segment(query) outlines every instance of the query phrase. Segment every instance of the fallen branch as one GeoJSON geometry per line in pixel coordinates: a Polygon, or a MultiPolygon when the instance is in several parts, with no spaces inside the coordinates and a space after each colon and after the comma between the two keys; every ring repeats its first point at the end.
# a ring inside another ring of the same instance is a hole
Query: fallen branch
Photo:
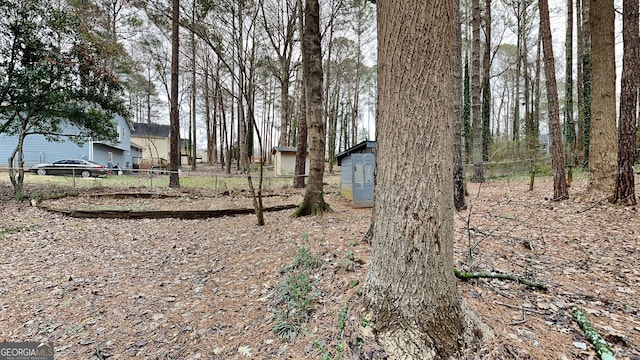
{"type": "MultiPolygon", "coordinates": [[[[246,215],[255,213],[255,209],[250,208],[238,209],[206,210],[144,210],[140,211],[128,210],[88,210],[63,209],[53,208],[36,202],[35,205],[39,208],[50,212],[57,213],[76,218],[109,218],[132,219],[155,219],[168,218],[191,219],[199,219],[214,218],[226,216],[246,215]]],[[[262,208],[264,212],[289,210],[298,207],[294,204],[262,208]]]]}
{"type": "Polygon", "coordinates": [[[513,274],[505,274],[493,272],[467,272],[459,270],[454,267],[454,272],[456,277],[464,281],[474,278],[491,278],[498,279],[515,281],[522,284],[535,288],[543,290],[547,289],[546,285],[536,281],[529,280],[513,274]]]}
{"type": "Polygon", "coordinates": [[[578,309],[574,309],[572,312],[573,316],[587,336],[595,348],[597,352],[602,360],[616,360],[613,352],[607,343],[597,331],[592,326],[589,320],[585,314],[578,309]]]}

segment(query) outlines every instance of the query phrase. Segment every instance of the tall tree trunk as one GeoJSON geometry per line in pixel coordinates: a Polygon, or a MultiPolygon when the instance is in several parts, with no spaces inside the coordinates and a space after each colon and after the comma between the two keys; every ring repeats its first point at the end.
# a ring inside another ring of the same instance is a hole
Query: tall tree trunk
{"type": "Polygon", "coordinates": [[[491,41],[492,31],[491,0],[485,0],[485,11],[484,15],[485,31],[485,45],[483,58],[482,95],[482,157],[483,161],[489,161],[489,146],[491,138],[491,130],[490,126],[491,112],[491,86],[490,82],[491,68],[491,41]]]}
{"type": "Polygon", "coordinates": [[[306,102],[308,129],[310,166],[309,176],[304,199],[299,208],[295,211],[294,216],[319,215],[330,209],[329,205],[325,202],[323,192],[323,181],[325,157],[325,129],[322,114],[322,87],[323,79],[320,28],[320,9],[318,0],[305,0],[304,16],[304,28],[302,52],[304,73],[303,78],[306,102]]]}
{"type": "Polygon", "coordinates": [[[591,66],[592,62],[591,55],[591,33],[590,0],[582,0],[582,26],[583,52],[580,54],[582,63],[582,105],[580,109],[582,113],[583,123],[582,134],[583,132],[583,169],[589,169],[590,145],[590,135],[592,100],[592,73],[591,66]]]}
{"type": "Polygon", "coordinates": [[[462,149],[464,133],[464,91],[462,61],[461,30],[460,7],[460,0],[454,0],[454,54],[454,112],[453,135],[453,171],[454,203],[455,209],[458,211],[466,209],[465,188],[463,160],[463,149],[462,149]]]}
{"type": "Polygon", "coordinates": [[[618,167],[615,190],[613,195],[612,202],[617,203],[624,203],[628,205],[636,205],[636,200],[634,182],[634,166],[636,143],[636,110],[638,94],[638,83],[640,78],[639,23],[639,18],[638,0],[623,0],[623,45],[624,49],[621,88],[620,111],[618,167]]]}
{"type": "Polygon", "coordinates": [[[14,196],[19,197],[24,195],[24,141],[27,135],[29,120],[19,115],[19,120],[21,123],[20,129],[18,135],[18,142],[8,159],[9,171],[9,177],[14,189],[14,196]],[[17,155],[17,170],[14,166],[17,155]]]}
{"type": "Polygon", "coordinates": [[[379,62],[379,108],[375,200],[373,215],[372,257],[367,278],[365,302],[372,315],[371,328],[389,356],[398,359],[467,359],[480,347],[483,335],[480,322],[466,307],[457,289],[453,270],[453,197],[451,160],[453,148],[451,144],[453,115],[453,47],[447,45],[453,43],[453,0],[406,0],[401,2],[378,1],[379,62]],[[414,81],[419,74],[421,81],[414,81]]]}
{"type": "Polygon", "coordinates": [[[287,70],[287,74],[282,76],[281,82],[280,95],[280,134],[278,144],[280,146],[285,146],[289,145],[288,143],[289,125],[289,90],[290,86],[289,81],[289,75],[288,73],[289,69],[287,65],[283,63],[283,71],[287,70]]]}
{"type": "MultiPolygon", "coordinates": [[[[195,33],[192,31],[190,35],[191,59],[191,110],[190,109],[191,116],[190,129],[191,127],[190,139],[191,137],[190,146],[190,168],[194,171],[196,167],[197,149],[197,133],[196,118],[197,120],[196,111],[196,96],[197,92],[196,75],[196,40],[195,33]]],[[[196,21],[195,13],[196,7],[196,3],[195,0],[192,3],[192,15],[191,19],[194,24],[196,21]]]]}
{"type": "Polygon", "coordinates": [[[512,140],[516,145],[520,139],[520,109],[521,105],[520,98],[520,80],[522,69],[522,45],[525,31],[522,24],[524,18],[522,9],[524,6],[524,1],[518,1],[517,4],[516,16],[517,28],[517,58],[515,80],[514,84],[515,88],[512,134],[512,140]]]}
{"type": "Polygon", "coordinates": [[[471,120],[471,89],[469,69],[469,62],[468,56],[465,56],[464,73],[464,96],[463,94],[464,102],[463,110],[464,124],[464,152],[465,156],[464,163],[467,164],[471,162],[472,156],[471,145],[473,140],[472,138],[473,136],[471,120]]]}
{"type": "Polygon", "coordinates": [[[532,124],[533,128],[532,133],[535,137],[535,141],[536,149],[538,148],[539,140],[538,140],[540,132],[540,121],[541,95],[541,67],[542,39],[540,34],[539,34],[537,43],[537,47],[535,65],[535,72],[533,85],[532,98],[532,102],[533,106],[532,111],[532,124]]]}
{"type": "Polygon", "coordinates": [[[337,83],[334,90],[333,102],[330,106],[329,118],[328,125],[329,126],[328,133],[328,138],[329,144],[328,144],[330,160],[329,158],[329,172],[332,173],[334,172],[333,165],[336,161],[337,135],[337,128],[339,108],[340,93],[341,85],[339,77],[336,82],[337,83]]]}
{"type": "Polygon", "coordinates": [[[307,112],[305,108],[306,102],[305,91],[301,91],[301,97],[299,106],[300,108],[299,114],[298,139],[296,152],[295,173],[293,184],[293,188],[305,188],[306,159],[307,157],[307,122],[306,118],[307,112]]]}
{"type": "Polygon", "coordinates": [[[609,194],[613,193],[617,169],[617,131],[616,123],[615,52],[614,21],[615,17],[613,0],[592,0],[590,13],[592,42],[592,100],[591,104],[592,114],[590,128],[589,177],[589,190],[602,191],[609,194]]]}
{"type": "Polygon", "coordinates": [[[559,107],[555,74],[555,62],[553,52],[551,30],[549,17],[548,0],[539,0],[540,24],[540,28],[544,53],[544,65],[546,82],[549,122],[552,143],[551,147],[554,188],[554,200],[559,200],[568,199],[569,195],[564,170],[565,164],[562,147],[559,112],[559,107]]]}
{"type": "Polygon", "coordinates": [[[575,164],[574,158],[575,148],[575,131],[573,99],[573,23],[573,0],[567,0],[567,18],[565,44],[566,65],[565,68],[565,109],[564,113],[565,129],[565,135],[566,161],[568,166],[567,181],[569,187],[571,185],[572,177],[572,169],[575,164]]]}
{"type": "MultiPolygon", "coordinates": [[[[207,165],[212,166],[215,158],[213,155],[213,151],[215,138],[211,133],[215,134],[215,122],[212,120],[215,119],[215,109],[214,114],[212,118],[211,99],[211,94],[209,81],[210,71],[210,62],[209,55],[205,54],[203,70],[203,93],[205,108],[206,137],[207,155],[207,165]]],[[[215,102],[214,104],[214,110],[215,108],[215,102]]]]}
{"type": "Polygon", "coordinates": [[[583,33],[582,0],[575,0],[576,28],[576,94],[577,101],[576,105],[577,115],[575,138],[574,161],[574,165],[583,164],[582,156],[584,152],[584,138],[583,134],[584,122],[582,106],[583,108],[583,76],[582,57],[584,44],[583,33]]]}
{"type": "Polygon", "coordinates": [[[471,73],[471,95],[472,117],[473,139],[473,150],[474,174],[472,180],[474,182],[484,182],[484,169],[482,153],[483,146],[482,137],[481,100],[480,101],[482,85],[480,75],[480,5],[479,0],[472,0],[472,19],[471,23],[472,29],[472,45],[471,56],[472,60],[471,73]]]}
{"type": "Polygon", "coordinates": [[[178,170],[180,159],[180,125],[178,101],[178,94],[179,80],[178,76],[179,62],[179,0],[172,0],[172,57],[171,64],[170,115],[170,164],[169,187],[179,187],[179,177],[178,170]]]}
{"type": "Polygon", "coordinates": [[[534,133],[534,128],[531,109],[532,105],[531,97],[532,93],[531,88],[531,80],[529,58],[529,46],[527,33],[529,23],[526,17],[528,5],[527,1],[523,1],[524,6],[523,10],[522,29],[522,42],[521,46],[522,52],[520,59],[522,62],[522,76],[524,81],[523,88],[524,110],[524,125],[525,129],[524,133],[525,141],[525,145],[529,155],[533,154],[537,146],[537,134],[534,133]]]}

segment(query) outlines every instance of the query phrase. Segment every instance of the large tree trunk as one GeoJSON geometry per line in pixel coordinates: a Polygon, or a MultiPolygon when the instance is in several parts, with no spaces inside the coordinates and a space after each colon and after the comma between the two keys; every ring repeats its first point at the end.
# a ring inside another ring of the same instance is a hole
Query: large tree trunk
{"type": "Polygon", "coordinates": [[[639,19],[638,0],[623,0],[623,45],[624,49],[621,85],[619,137],[618,169],[615,190],[611,201],[624,203],[630,205],[636,205],[636,200],[634,182],[634,166],[636,143],[636,110],[638,86],[638,81],[640,77],[639,66],[639,19]]]}
{"type": "Polygon", "coordinates": [[[544,64],[547,93],[548,110],[552,144],[551,146],[554,187],[554,200],[559,200],[568,199],[569,195],[564,170],[565,164],[562,147],[557,89],[555,74],[555,63],[552,46],[552,40],[549,16],[548,4],[548,0],[539,0],[540,24],[540,28],[544,53],[544,64]]]}
{"type": "Polygon", "coordinates": [[[309,176],[304,199],[299,208],[295,211],[294,216],[319,215],[330,208],[324,200],[323,191],[323,181],[325,157],[325,128],[322,113],[322,85],[323,81],[322,60],[320,29],[320,12],[318,0],[305,0],[305,8],[303,47],[302,52],[304,73],[303,78],[306,103],[308,130],[310,166],[309,176]]]}
{"type": "Polygon", "coordinates": [[[473,140],[472,144],[473,150],[472,149],[474,167],[473,182],[484,182],[484,168],[482,154],[482,130],[481,107],[481,91],[482,87],[480,75],[480,9],[479,0],[472,0],[472,19],[471,23],[472,29],[472,43],[471,56],[472,60],[471,73],[471,97],[473,140]]]}
{"type": "Polygon", "coordinates": [[[592,0],[590,9],[591,31],[591,71],[592,87],[589,160],[589,182],[588,189],[596,191],[602,191],[609,194],[613,193],[617,169],[617,150],[618,144],[617,139],[616,114],[615,63],[614,10],[613,0],[592,0]]]}
{"type": "Polygon", "coordinates": [[[170,115],[170,164],[169,187],[179,187],[179,177],[178,170],[180,159],[180,124],[178,102],[178,91],[179,45],[179,0],[172,0],[172,49],[171,72],[171,88],[170,92],[171,96],[170,115]]]}
{"type": "Polygon", "coordinates": [[[379,341],[391,357],[401,359],[465,359],[479,348],[483,334],[480,323],[465,306],[457,290],[453,270],[453,240],[452,147],[451,143],[453,115],[453,47],[445,45],[453,43],[453,0],[407,0],[402,2],[378,1],[379,62],[379,107],[376,181],[372,245],[372,258],[367,280],[365,301],[372,316],[371,326],[379,341]]]}

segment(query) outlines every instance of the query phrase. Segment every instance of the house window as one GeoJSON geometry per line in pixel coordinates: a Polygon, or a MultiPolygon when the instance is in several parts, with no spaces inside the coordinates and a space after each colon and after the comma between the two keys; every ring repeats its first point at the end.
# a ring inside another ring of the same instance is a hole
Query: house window
{"type": "Polygon", "coordinates": [[[121,142],[122,140],[124,129],[120,127],[117,127],[118,135],[118,141],[121,142]]]}

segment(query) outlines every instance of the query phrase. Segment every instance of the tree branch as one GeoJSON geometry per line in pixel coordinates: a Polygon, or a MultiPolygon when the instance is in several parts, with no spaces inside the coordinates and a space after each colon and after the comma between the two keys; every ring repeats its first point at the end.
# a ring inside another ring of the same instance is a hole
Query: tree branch
{"type": "Polygon", "coordinates": [[[514,281],[537,289],[546,290],[547,286],[539,282],[525,279],[517,275],[511,274],[505,274],[493,272],[467,272],[459,270],[454,267],[454,272],[456,277],[464,281],[474,278],[491,278],[514,281]]]}
{"type": "Polygon", "coordinates": [[[589,320],[585,314],[578,309],[574,309],[572,312],[573,316],[587,336],[599,355],[602,360],[616,360],[613,352],[607,343],[597,331],[592,326],[589,320]]]}

